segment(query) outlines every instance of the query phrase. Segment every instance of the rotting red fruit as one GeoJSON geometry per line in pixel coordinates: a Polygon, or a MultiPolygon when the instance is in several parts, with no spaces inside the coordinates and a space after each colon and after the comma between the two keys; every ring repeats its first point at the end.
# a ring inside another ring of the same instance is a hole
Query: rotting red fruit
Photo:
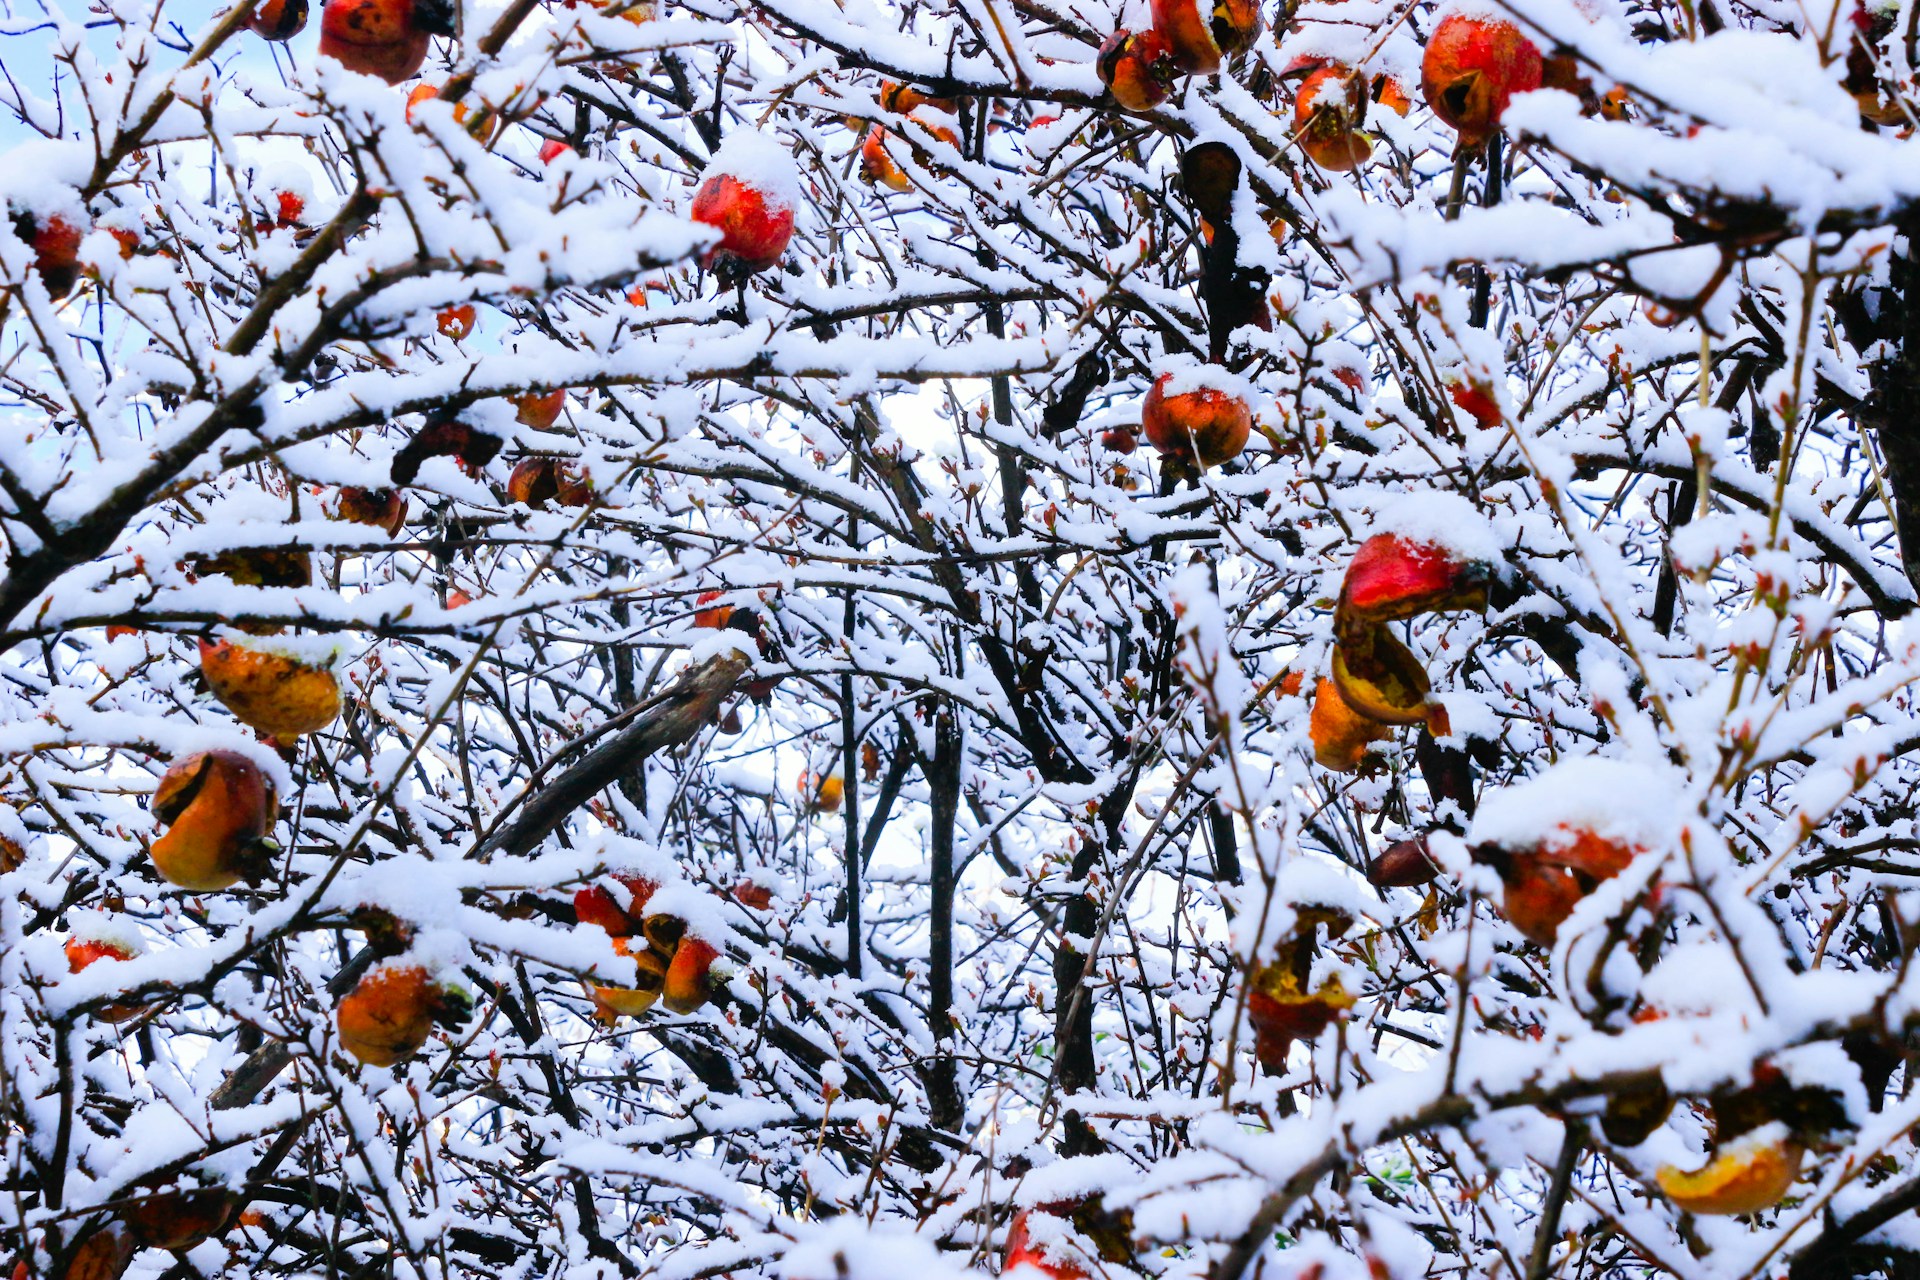
{"type": "Polygon", "coordinates": [[[52,299],[59,300],[69,294],[78,281],[80,270],[78,251],[85,234],[85,226],[61,214],[38,217],[29,213],[20,213],[14,219],[14,233],[34,251],[34,267],[52,299]]]}
{"type": "Polygon", "coordinates": [[[1372,154],[1372,142],[1362,130],[1368,98],[1366,80],[1345,66],[1325,65],[1312,72],[1301,85],[1295,98],[1294,133],[1303,150],[1319,167],[1334,172],[1347,172],[1363,164],[1372,154]]]}
{"type": "Polygon", "coordinates": [[[285,42],[305,28],[309,11],[308,0],[257,0],[247,22],[248,29],[262,38],[274,42],[285,42]]]}
{"type": "Polygon", "coordinates": [[[567,143],[557,139],[548,139],[542,145],[537,156],[543,165],[551,163],[554,159],[573,150],[567,143]]]}
{"type": "Polygon", "coordinates": [[[734,611],[732,604],[719,603],[725,593],[717,588],[701,592],[696,598],[696,608],[693,621],[696,627],[707,629],[722,629],[728,626],[734,611]]]}
{"type": "Polygon", "coordinates": [[[1176,66],[1189,75],[1211,75],[1218,72],[1225,58],[1249,48],[1263,26],[1257,0],[1152,0],[1151,9],[1154,30],[1166,41],[1176,66]]]}
{"type": "Polygon", "coordinates": [[[1485,610],[1493,571],[1486,561],[1464,558],[1447,548],[1393,533],[1383,533],[1372,536],[1356,551],[1346,571],[1336,615],[1336,633],[1344,635],[1356,627],[1409,618],[1423,613],[1447,610],[1485,610]]]}
{"type": "Polygon", "coordinates": [[[1456,12],[1441,20],[1428,40],[1422,62],[1422,93],[1435,115],[1458,131],[1460,145],[1471,148],[1483,145],[1495,132],[1512,96],[1541,87],[1543,64],[1539,48],[1511,22],[1489,16],[1456,12]]]}
{"type": "Polygon", "coordinates": [[[420,20],[415,0],[324,0],[319,47],[320,56],[332,58],[351,71],[378,77],[395,86],[416,74],[424,63],[433,33],[420,20]]]}
{"type": "Polygon", "coordinates": [[[122,1219],[135,1239],[142,1245],[176,1252],[187,1250],[227,1230],[240,1206],[239,1198],[222,1187],[186,1191],[171,1191],[143,1196],[122,1212],[122,1219]]]}
{"type": "Polygon", "coordinates": [[[1136,32],[1122,28],[1114,32],[1102,45],[1097,55],[1096,68],[1098,75],[1121,108],[1131,112],[1146,112],[1163,103],[1170,94],[1178,69],[1166,39],[1154,29],[1136,32]]]}
{"type": "Polygon", "coordinates": [[[328,667],[309,663],[280,652],[201,638],[199,645],[201,671],[211,691],[239,720],[260,733],[288,740],[323,729],[337,719],[343,707],[339,677],[328,667]]]}
{"type": "Polygon", "coordinates": [[[1174,389],[1176,374],[1163,372],[1150,389],[1142,405],[1142,429],[1148,441],[1163,454],[1187,460],[1196,459],[1202,467],[1216,466],[1239,455],[1251,434],[1252,415],[1246,400],[1221,388],[1202,384],[1184,390],[1174,389]]]}
{"type": "Polygon", "coordinates": [[[391,482],[396,485],[409,485],[417,476],[421,465],[427,458],[448,456],[456,458],[469,470],[477,472],[496,456],[504,443],[499,437],[482,432],[456,418],[440,418],[427,423],[393,458],[390,470],[391,482]]]}
{"type": "Polygon", "coordinates": [[[1278,944],[1272,961],[1256,965],[1249,974],[1247,992],[1248,1015],[1255,1034],[1255,1057],[1269,1073],[1283,1072],[1292,1041],[1314,1039],[1356,1003],[1336,975],[1312,990],[1308,990],[1313,964],[1319,950],[1319,934],[1323,926],[1330,940],[1350,928],[1352,918],[1342,911],[1329,907],[1299,906],[1293,932],[1278,944]]]}
{"type": "Polygon", "coordinates": [[[264,873],[273,848],[267,839],[278,813],[274,785],[251,760],[231,751],[195,753],[170,765],[149,802],[150,811],[168,829],[154,840],[149,852],[157,870],[170,883],[189,890],[204,892],[225,889],[243,879],[256,882],[264,873]]]}
{"type": "Polygon", "coordinates": [[[1449,391],[1453,403],[1472,417],[1481,428],[1490,428],[1502,425],[1503,415],[1493,389],[1477,380],[1451,384],[1449,391]]]}
{"type": "Polygon", "coordinates": [[[1309,721],[1310,739],[1313,743],[1316,761],[1323,767],[1335,772],[1352,773],[1359,769],[1371,744],[1390,735],[1389,725],[1362,714],[1344,698],[1336,681],[1323,677],[1317,681],[1309,721]]]}
{"type": "Polygon", "coordinates": [[[712,967],[720,954],[716,947],[698,938],[687,937],[679,941],[667,970],[661,994],[661,1003],[670,1011],[681,1014],[694,1013],[712,998],[712,967]]]}
{"type": "Polygon", "coordinates": [[[1415,654],[1382,624],[1374,623],[1342,632],[1332,655],[1332,678],[1341,696],[1357,715],[1389,726],[1428,723],[1433,713],[1426,700],[1431,688],[1430,680],[1415,654]]]}
{"type": "Polygon", "coordinates": [[[1515,850],[1487,844],[1473,849],[1476,862],[1491,863],[1501,876],[1504,888],[1502,913],[1527,938],[1543,946],[1552,946],[1559,927],[1572,913],[1577,904],[1603,882],[1626,868],[1641,850],[1623,841],[1562,826],[1549,838],[1531,846],[1515,850]]]}
{"type": "Polygon", "coordinates": [[[1438,877],[1441,869],[1430,852],[1426,835],[1419,835],[1393,843],[1372,863],[1367,879],[1377,888],[1423,886],[1438,877]]]}

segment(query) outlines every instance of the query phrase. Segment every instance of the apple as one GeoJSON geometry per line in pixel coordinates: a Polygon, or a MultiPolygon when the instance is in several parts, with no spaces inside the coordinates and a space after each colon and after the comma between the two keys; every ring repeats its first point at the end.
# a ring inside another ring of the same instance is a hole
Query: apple
{"type": "Polygon", "coordinates": [[[324,0],[319,47],[320,56],[334,59],[352,71],[377,77],[396,85],[416,74],[426,59],[432,34],[452,36],[451,7],[429,0],[324,0]]]}
{"type": "Polygon", "coordinates": [[[346,485],[337,492],[333,515],[337,520],[364,524],[383,529],[391,536],[397,535],[404,526],[408,512],[408,505],[405,495],[395,488],[369,489],[346,485]]]}
{"type": "Polygon", "coordinates": [[[56,300],[66,297],[78,281],[80,272],[78,250],[87,230],[85,220],[64,214],[37,215],[30,213],[18,213],[13,220],[13,232],[33,250],[35,269],[41,277],[50,297],[56,300]]]}
{"type": "Polygon", "coordinates": [[[388,960],[367,973],[337,1007],[335,1020],[343,1048],[365,1065],[391,1067],[411,1057],[424,1046],[434,1023],[455,1027],[470,1013],[471,1001],[462,988],[431,976],[423,966],[388,960]]]}
{"type": "Polygon", "coordinates": [[[202,892],[223,890],[243,879],[254,882],[263,876],[272,847],[268,837],[278,814],[274,784],[250,759],[228,750],[195,753],[170,765],[150,800],[150,810],[168,829],[153,842],[149,852],[156,868],[167,881],[182,888],[202,892]]]}
{"type": "Polygon", "coordinates": [[[687,937],[680,941],[674,951],[666,973],[661,993],[661,1002],[672,1012],[685,1015],[695,1012],[711,999],[712,991],[711,969],[720,954],[716,948],[699,938],[687,937]]]}
{"type": "Polygon", "coordinates": [[[1365,162],[1372,153],[1372,142],[1360,129],[1367,103],[1366,80],[1342,65],[1323,65],[1308,76],[1295,95],[1294,133],[1304,152],[1321,168],[1338,173],[1352,170],[1365,162]]]}
{"type": "Polygon", "coordinates": [[[1165,39],[1176,67],[1189,75],[1212,75],[1219,71],[1224,58],[1247,50],[1258,35],[1262,25],[1258,0],[1151,0],[1152,27],[1165,39]]]}
{"type": "Polygon", "coordinates": [[[1164,455],[1185,461],[1196,460],[1202,468],[1214,466],[1238,456],[1250,438],[1252,415],[1246,400],[1238,392],[1220,384],[1210,365],[1193,370],[1162,373],[1150,389],[1142,405],[1142,429],[1149,443],[1164,455]]]}
{"type": "Polygon", "coordinates": [[[1457,130],[1462,147],[1480,147],[1493,135],[1512,96],[1540,88],[1544,64],[1538,47],[1509,20],[1457,11],[1442,19],[1427,40],[1422,62],[1422,93],[1434,114],[1457,130]]]}
{"type": "Polygon", "coordinates": [[[337,719],[342,709],[341,683],[333,671],[272,650],[242,646],[226,640],[210,641],[203,638],[199,643],[201,670],[212,693],[240,720],[258,732],[286,740],[323,729],[337,719]]]}
{"type": "Polygon", "coordinates": [[[1155,29],[1136,32],[1123,28],[1114,32],[1102,45],[1097,54],[1096,71],[1118,105],[1128,112],[1147,112],[1168,99],[1178,68],[1166,39],[1155,29]]]}
{"type": "Polygon", "coordinates": [[[121,1212],[122,1220],[134,1238],[143,1246],[179,1252],[187,1250],[226,1231],[240,1206],[240,1198],[224,1188],[208,1188],[188,1191],[168,1191],[142,1196],[121,1212]]]}
{"type": "MultiPolygon", "coordinates": [[[[76,929],[66,942],[64,948],[70,973],[77,974],[99,960],[125,961],[133,958],[143,951],[137,931],[132,926],[118,927],[110,922],[76,929]]],[[[135,1004],[109,1004],[100,1008],[95,1015],[103,1022],[116,1023],[135,1016],[143,1011],[143,1006],[135,1004]]]]}
{"type": "Polygon", "coordinates": [[[1718,1147],[1712,1158],[1700,1170],[1684,1171],[1672,1165],[1660,1166],[1655,1176],[1662,1193],[1679,1208],[1697,1215],[1742,1215],[1760,1212],[1778,1203],[1791,1188],[1800,1171],[1806,1149],[1789,1135],[1784,1125],[1769,1124],[1718,1147]]]}
{"type": "Polygon", "coordinates": [[[458,342],[463,341],[473,333],[477,323],[477,311],[472,303],[463,303],[447,307],[439,311],[436,317],[436,328],[439,333],[458,342]]]}
{"type": "Polygon", "coordinates": [[[566,388],[557,388],[544,392],[531,392],[512,398],[516,409],[516,422],[540,430],[550,429],[559,418],[565,407],[567,399],[566,388]]]}
{"type": "Polygon", "coordinates": [[[285,42],[305,28],[309,11],[308,0],[257,0],[246,24],[247,28],[264,39],[275,42],[285,42]]]}

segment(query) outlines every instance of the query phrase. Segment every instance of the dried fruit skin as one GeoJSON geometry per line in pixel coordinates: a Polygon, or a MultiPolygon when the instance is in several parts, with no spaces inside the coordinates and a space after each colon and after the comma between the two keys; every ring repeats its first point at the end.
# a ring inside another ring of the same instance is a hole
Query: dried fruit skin
{"type": "Polygon", "coordinates": [[[661,995],[662,1002],[671,1012],[690,1015],[711,999],[711,966],[720,953],[712,945],[696,938],[686,938],[679,943],[666,973],[661,995]]]}
{"type": "Polygon", "coordinates": [[[862,142],[860,169],[863,180],[902,193],[911,189],[911,180],[889,153],[887,145],[890,134],[884,126],[874,125],[867,132],[862,142]]]}
{"type": "Polygon", "coordinates": [[[1167,42],[1158,31],[1151,29],[1139,32],[1120,29],[1107,39],[1097,54],[1096,70],[1121,109],[1133,112],[1148,111],[1166,101],[1178,70],[1167,42]]]}
{"type": "Polygon", "coordinates": [[[1182,458],[1197,458],[1202,467],[1213,467],[1237,456],[1243,450],[1251,434],[1252,414],[1244,400],[1212,387],[1167,395],[1165,389],[1175,375],[1169,373],[1160,375],[1142,403],[1142,429],[1148,441],[1161,453],[1182,458]]]}
{"type": "Polygon", "coordinates": [[[1787,1194],[1799,1173],[1805,1154],[1804,1148],[1781,1133],[1770,1140],[1755,1134],[1729,1144],[1701,1170],[1687,1172],[1670,1165],[1661,1167],[1655,1176],[1661,1190],[1677,1207],[1696,1214],[1735,1215],[1756,1213],[1774,1206],[1787,1194]]]}
{"type": "Polygon", "coordinates": [[[1350,773],[1358,769],[1370,744],[1389,735],[1390,727],[1362,714],[1352,707],[1342,695],[1335,681],[1322,677],[1316,684],[1309,725],[1316,761],[1333,772],[1350,773]]]}
{"type": "Polygon", "coordinates": [[[334,58],[350,70],[378,77],[395,86],[416,74],[424,63],[430,44],[430,34],[415,21],[413,0],[324,0],[319,47],[320,56],[334,58]]]}
{"type": "Polygon", "coordinates": [[[404,526],[409,508],[405,495],[392,488],[368,489],[350,486],[341,488],[337,496],[335,515],[337,519],[382,528],[391,536],[397,535],[404,526]]]}
{"type": "Polygon", "coordinates": [[[1386,725],[1424,724],[1431,714],[1425,700],[1431,688],[1429,679],[1412,651],[1383,627],[1376,626],[1355,636],[1344,637],[1333,653],[1332,676],[1342,698],[1356,713],[1386,725]]]}
{"type": "MultiPolygon", "coordinates": [[[[436,329],[442,335],[459,342],[471,335],[477,323],[477,310],[471,303],[464,303],[442,309],[436,316],[436,329]]],[[[437,90],[433,86],[421,85],[410,95],[408,109],[410,121],[412,107],[424,97],[437,97],[437,90]]]]}
{"type": "Polygon", "coordinates": [[[1366,106],[1365,81],[1343,65],[1328,65],[1316,70],[1301,84],[1295,100],[1294,133],[1307,155],[1322,168],[1336,173],[1357,168],[1371,156],[1372,142],[1360,129],[1366,106]]]}
{"type": "Polygon", "coordinates": [[[338,677],[328,668],[311,665],[277,653],[247,648],[227,641],[211,642],[200,641],[201,669],[211,690],[235,716],[254,730],[280,738],[291,738],[323,729],[337,719],[343,707],[338,677]]]}
{"type": "Polygon", "coordinates": [[[366,1065],[389,1067],[411,1058],[426,1042],[446,995],[421,966],[384,965],[369,972],[336,1009],[336,1022],[343,1048],[366,1065]]]}
{"type": "Polygon", "coordinates": [[[1493,134],[1512,96],[1541,87],[1542,59],[1538,48],[1509,21],[1456,13],[1442,20],[1429,38],[1422,63],[1422,93],[1435,115],[1458,131],[1461,147],[1479,147],[1493,134]]]}
{"type": "Polygon", "coordinates": [[[247,24],[249,29],[266,40],[277,42],[287,41],[304,29],[308,16],[308,0],[260,0],[253,9],[247,24]]]}
{"type": "Polygon", "coordinates": [[[790,208],[770,208],[765,194],[727,174],[717,174],[707,179],[698,190],[689,213],[692,220],[722,231],[722,240],[702,253],[702,265],[710,269],[724,262],[750,274],[775,266],[784,255],[794,227],[794,211],[790,208]]]}
{"type": "Polygon", "coordinates": [[[273,785],[254,763],[236,752],[216,751],[194,754],[170,766],[151,800],[150,809],[169,828],[153,842],[149,853],[159,873],[172,884],[192,891],[207,892],[228,888],[254,870],[260,843],[271,829],[278,811],[273,785]]]}

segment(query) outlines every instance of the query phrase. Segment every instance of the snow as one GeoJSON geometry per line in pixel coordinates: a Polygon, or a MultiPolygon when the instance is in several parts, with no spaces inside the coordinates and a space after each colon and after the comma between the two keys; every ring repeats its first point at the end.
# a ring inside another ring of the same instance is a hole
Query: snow
{"type": "Polygon", "coordinates": [[[1644,850],[1663,851],[1673,840],[1682,815],[1680,789],[1670,775],[1647,765],[1586,755],[1562,761],[1526,781],[1499,789],[1484,798],[1466,836],[1470,844],[1486,843],[1514,850],[1534,846],[1559,847],[1583,832],[1644,850]]]}
{"type": "Polygon", "coordinates": [[[727,135],[712,155],[701,176],[702,181],[715,176],[728,176],[760,193],[768,209],[772,212],[799,208],[803,198],[798,171],[790,150],[769,134],[749,129],[737,129],[727,135]]]}
{"type": "Polygon", "coordinates": [[[1218,365],[1178,361],[1170,361],[1155,368],[1156,382],[1163,376],[1168,380],[1160,387],[1162,395],[1169,398],[1200,391],[1217,392],[1251,406],[1257,397],[1251,385],[1242,377],[1218,365]]]}
{"type": "Polygon", "coordinates": [[[1391,533],[1413,544],[1439,548],[1458,560],[1499,563],[1505,559],[1504,546],[1487,516],[1458,494],[1438,489],[1415,493],[1395,494],[1370,513],[1359,539],[1391,533]]]}

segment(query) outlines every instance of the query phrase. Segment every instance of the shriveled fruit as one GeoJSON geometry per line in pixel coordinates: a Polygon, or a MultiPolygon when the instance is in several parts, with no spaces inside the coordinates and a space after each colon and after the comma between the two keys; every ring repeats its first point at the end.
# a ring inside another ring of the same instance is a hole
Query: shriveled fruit
{"type": "Polygon", "coordinates": [[[405,485],[413,483],[423,462],[430,457],[453,457],[471,471],[479,471],[496,456],[504,443],[501,438],[478,430],[470,424],[454,418],[437,418],[424,425],[391,460],[390,475],[393,485],[405,485]]]}
{"type": "Polygon", "coordinates": [[[247,22],[248,29],[268,41],[285,42],[305,28],[309,11],[308,0],[257,0],[247,22]]]}
{"type": "MultiPolygon", "coordinates": [[[[462,303],[439,310],[436,317],[436,328],[439,333],[457,342],[462,341],[471,335],[477,325],[477,311],[472,303],[462,303]]],[[[424,89],[430,86],[420,86],[424,89]]]]}
{"type": "Polygon", "coordinates": [[[308,552],[294,548],[276,547],[243,547],[208,555],[189,556],[184,566],[191,577],[223,575],[238,585],[293,588],[309,586],[313,582],[312,559],[308,552]]]}
{"type": "Polygon", "coordinates": [[[1411,650],[1383,626],[1377,625],[1365,631],[1343,636],[1332,655],[1332,676],[1342,699],[1355,713],[1388,726],[1425,723],[1431,714],[1426,700],[1431,688],[1429,677],[1411,650]]]}
{"type": "Polygon", "coordinates": [[[396,85],[416,74],[424,63],[433,34],[414,0],[323,0],[319,53],[355,72],[375,76],[396,85]]]}
{"type": "Polygon", "coordinates": [[[1729,1215],[1751,1214],[1770,1208],[1782,1200],[1798,1177],[1806,1150],[1780,1125],[1769,1125],[1720,1146],[1710,1161],[1698,1171],[1684,1171],[1670,1165],[1659,1168],[1655,1178],[1662,1192],[1678,1207],[1694,1214],[1729,1215]]]}
{"type": "Polygon", "coordinates": [[[46,214],[19,213],[14,217],[14,233],[34,251],[34,270],[39,274],[51,298],[57,301],[70,293],[79,279],[80,267],[78,256],[79,247],[86,234],[85,222],[76,214],[46,214]]]}
{"type": "Polygon", "coordinates": [[[1489,16],[1457,12],[1442,19],[1428,39],[1422,63],[1422,92],[1434,114],[1458,131],[1461,146],[1480,147],[1495,132],[1512,96],[1540,88],[1543,65],[1538,47],[1511,22],[1489,16]]]}
{"type": "Polygon", "coordinates": [[[590,480],[569,463],[554,458],[536,457],[522,460],[510,475],[507,486],[508,494],[513,501],[530,506],[541,506],[551,501],[566,507],[584,507],[592,501],[593,492],[590,480]]]}
{"type": "Polygon", "coordinates": [[[613,877],[626,896],[626,902],[618,901],[615,893],[598,884],[585,886],[575,892],[574,905],[577,920],[582,923],[596,925],[615,938],[627,937],[637,931],[645,917],[646,904],[658,887],[653,881],[638,876],[620,874],[613,877]]]}
{"type": "Polygon", "coordinates": [[[687,937],[679,942],[666,973],[660,1000],[672,1012],[684,1014],[695,1012],[711,999],[712,991],[711,969],[719,954],[716,948],[699,938],[687,937]]]}
{"type": "Polygon", "coordinates": [[[274,785],[253,762],[233,751],[209,751],[188,756],[169,767],[150,801],[151,812],[169,828],[153,842],[149,852],[158,872],[171,883],[182,888],[204,892],[225,889],[243,879],[257,880],[272,849],[265,843],[278,812],[274,785]]]}
{"type": "Polygon", "coordinates": [[[1178,69],[1166,39],[1157,30],[1131,31],[1123,28],[1114,32],[1102,45],[1097,55],[1096,68],[1098,75],[1121,108],[1133,112],[1145,112],[1163,103],[1170,94],[1178,69]]]}
{"type": "Polygon", "coordinates": [[[1441,869],[1430,852],[1426,837],[1422,835],[1395,842],[1375,859],[1367,877],[1375,887],[1417,887],[1429,883],[1440,874],[1441,869]]]}
{"type": "Polygon", "coordinates": [[[454,1026],[466,1017],[471,1005],[464,992],[429,975],[425,967],[389,961],[370,971],[336,1008],[336,1023],[343,1047],[364,1065],[391,1067],[411,1057],[423,1047],[435,1022],[454,1026]]]}
{"type": "Polygon", "coordinates": [[[222,1187],[187,1191],[172,1191],[143,1196],[123,1211],[122,1218],[133,1237],[144,1246],[182,1252],[223,1232],[231,1223],[240,1205],[239,1198],[222,1187]]]}
{"type": "Polygon", "coordinates": [[[214,694],[241,721],[257,731],[281,738],[297,737],[326,727],[339,717],[342,706],[340,681],[333,671],[271,650],[241,646],[225,640],[211,642],[203,638],[199,646],[202,673],[214,694]]]}
{"type": "Polygon", "coordinates": [[[1252,421],[1250,406],[1230,377],[1208,365],[1193,369],[1163,373],[1155,380],[1142,405],[1142,430],[1147,439],[1160,453],[1184,460],[1197,460],[1201,467],[1214,467],[1239,455],[1250,437],[1252,421]]]}
{"type": "Polygon", "coordinates": [[[667,978],[669,961],[657,953],[647,949],[633,949],[627,939],[616,938],[613,945],[616,952],[633,960],[636,966],[636,977],[632,987],[617,987],[590,985],[596,1013],[602,1021],[610,1023],[622,1016],[637,1017],[651,1009],[659,999],[667,978]]]}
{"type": "Polygon", "coordinates": [[[1608,1141],[1620,1147],[1639,1146],[1664,1124],[1674,1109],[1674,1097],[1662,1082],[1656,1081],[1621,1089],[1609,1095],[1602,1111],[1601,1129],[1608,1141]]]}

